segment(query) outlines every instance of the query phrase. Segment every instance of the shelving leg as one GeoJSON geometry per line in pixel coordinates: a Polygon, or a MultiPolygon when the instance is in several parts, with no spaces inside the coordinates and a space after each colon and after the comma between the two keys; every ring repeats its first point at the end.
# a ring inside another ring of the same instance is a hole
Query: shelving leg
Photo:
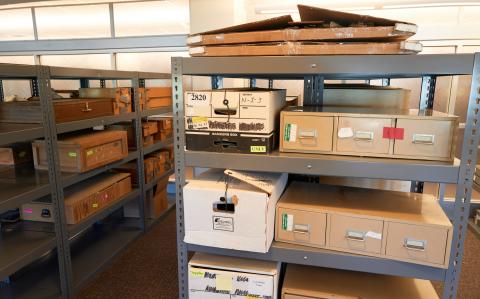
{"type": "MultiPolygon", "coordinates": [[[[177,235],[178,272],[179,292],[179,298],[188,298],[188,252],[186,244],[183,241],[185,233],[184,228],[183,186],[185,185],[185,160],[184,151],[185,137],[184,114],[183,81],[182,70],[182,57],[172,58],[172,92],[174,105],[173,109],[174,129],[175,174],[176,182],[176,203],[177,235]]],[[[212,86],[215,81],[218,88],[218,78],[212,78],[212,86]]]]}
{"type": "Polygon", "coordinates": [[[462,265],[463,252],[469,217],[473,178],[477,161],[477,153],[479,142],[480,117],[479,113],[480,109],[480,54],[476,53],[475,56],[472,74],[472,80],[463,142],[459,176],[456,192],[453,222],[454,228],[449,267],[445,279],[443,294],[444,299],[456,298],[462,265]]]}
{"type": "Polygon", "coordinates": [[[303,106],[319,106],[323,105],[324,78],[320,76],[308,76],[304,78],[304,91],[303,106]]]}
{"type": "Polygon", "coordinates": [[[63,187],[62,183],[58,150],[56,125],[54,115],[52,96],[50,81],[50,68],[43,66],[37,66],[38,89],[43,119],[43,124],[45,132],[45,144],[46,154],[48,161],[48,168],[49,180],[51,188],[51,198],[54,212],[56,240],[57,240],[57,253],[59,265],[60,281],[60,285],[63,298],[73,298],[73,278],[69,239],[68,231],[66,223],[64,199],[63,187]]]}

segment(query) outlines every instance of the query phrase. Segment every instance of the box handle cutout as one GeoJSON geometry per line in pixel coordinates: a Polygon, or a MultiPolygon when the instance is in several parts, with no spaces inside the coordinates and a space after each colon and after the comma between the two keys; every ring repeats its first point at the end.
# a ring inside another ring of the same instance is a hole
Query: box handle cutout
{"type": "Polygon", "coordinates": [[[349,240],[354,241],[364,242],[365,240],[365,234],[364,232],[360,232],[351,230],[347,230],[345,238],[349,240]]]}
{"type": "Polygon", "coordinates": [[[413,137],[412,143],[416,144],[433,145],[435,140],[435,135],[427,134],[414,134],[413,137]]]}
{"type": "Polygon", "coordinates": [[[238,143],[237,142],[221,140],[219,141],[214,141],[214,145],[217,146],[221,146],[223,148],[234,148],[238,147],[238,143]]]}
{"type": "Polygon", "coordinates": [[[293,232],[299,234],[310,234],[310,225],[298,224],[294,224],[293,232]]]}
{"type": "Polygon", "coordinates": [[[236,115],[236,109],[222,108],[215,108],[214,111],[215,114],[218,115],[225,115],[227,116],[236,115]]]}
{"type": "Polygon", "coordinates": [[[299,138],[302,139],[312,139],[317,137],[317,130],[315,129],[300,129],[299,132],[299,138]]]}
{"type": "Polygon", "coordinates": [[[354,140],[359,141],[363,141],[372,142],[374,138],[374,134],[373,132],[363,131],[356,131],[354,134],[354,140]]]}
{"type": "Polygon", "coordinates": [[[218,212],[233,214],[235,211],[235,204],[233,203],[228,203],[225,198],[224,196],[220,197],[220,202],[214,203],[213,204],[213,211],[218,212]]]}
{"type": "Polygon", "coordinates": [[[425,251],[427,241],[425,240],[418,240],[407,238],[406,238],[404,242],[404,247],[409,250],[420,251],[425,251]]]}

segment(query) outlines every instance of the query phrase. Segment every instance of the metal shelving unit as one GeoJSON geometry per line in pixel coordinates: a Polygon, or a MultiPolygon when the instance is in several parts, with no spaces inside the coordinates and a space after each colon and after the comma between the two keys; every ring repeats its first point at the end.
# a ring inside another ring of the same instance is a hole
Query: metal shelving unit
{"type": "Polygon", "coordinates": [[[188,251],[197,251],[259,259],[343,269],[443,281],[444,285],[443,298],[455,298],[459,280],[471,195],[478,143],[480,100],[480,54],[456,55],[360,55],[281,57],[216,57],[172,58],[172,83],[174,102],[174,135],[176,192],[178,267],[180,298],[188,298],[188,251]],[[404,180],[412,181],[412,192],[422,192],[424,182],[449,183],[458,184],[452,220],[454,231],[451,257],[448,270],[409,263],[357,255],[274,242],[268,253],[264,254],[184,244],[183,186],[186,182],[184,170],[187,166],[296,173],[300,174],[404,180]],[[323,95],[323,81],[335,79],[380,79],[405,78],[422,78],[420,108],[433,108],[436,76],[473,75],[461,159],[457,159],[452,163],[412,160],[402,160],[307,154],[288,154],[276,152],[268,155],[234,154],[186,151],[185,143],[183,75],[212,77],[212,88],[220,88],[222,77],[254,79],[269,79],[269,86],[273,86],[273,80],[304,80],[304,104],[321,103],[323,95]]]}
{"type": "Polygon", "coordinates": [[[7,278],[0,288],[0,298],[72,298],[79,289],[89,281],[120,252],[146,230],[146,221],[144,213],[147,188],[144,179],[144,155],[172,144],[172,139],[152,145],[145,153],[143,145],[141,122],[142,117],[163,113],[172,113],[171,107],[140,111],[137,88],[145,85],[145,79],[170,79],[170,74],[132,72],[5,64],[0,64],[0,78],[19,79],[27,79],[32,81],[32,93],[39,95],[43,118],[43,124],[14,124],[0,123],[0,145],[40,138],[45,138],[49,169],[44,171],[36,170],[32,166],[26,167],[0,169],[0,187],[3,191],[0,201],[0,213],[13,208],[18,208],[21,204],[50,195],[54,212],[54,222],[47,229],[43,226],[23,228],[24,225],[16,225],[0,234],[0,279],[7,278]],[[88,87],[90,80],[131,80],[134,93],[134,112],[126,114],[56,124],[53,115],[53,100],[50,92],[52,79],[81,80],[81,86],[88,87]],[[136,139],[136,149],[129,152],[126,158],[84,173],[64,173],[60,172],[57,142],[58,134],[67,133],[125,121],[133,122],[136,139]],[[75,225],[66,225],[63,189],[131,161],[137,162],[139,185],[128,194],[107,208],[75,225]],[[130,219],[121,217],[112,222],[111,215],[118,215],[122,207],[133,200],[137,200],[141,214],[139,219],[130,219]]]}

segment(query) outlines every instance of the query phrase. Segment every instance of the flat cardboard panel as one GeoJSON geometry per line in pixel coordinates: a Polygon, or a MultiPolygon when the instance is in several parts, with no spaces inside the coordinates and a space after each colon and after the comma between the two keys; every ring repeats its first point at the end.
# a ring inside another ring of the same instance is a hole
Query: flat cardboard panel
{"type": "Polygon", "coordinates": [[[287,27],[289,23],[293,21],[290,15],[286,15],[278,17],[242,24],[224,28],[198,33],[199,35],[210,34],[222,33],[239,32],[251,31],[260,30],[265,30],[283,28],[287,27]]]}
{"type": "Polygon", "coordinates": [[[282,42],[284,43],[260,44],[248,44],[232,45],[210,46],[202,46],[190,48],[189,52],[191,56],[206,56],[210,57],[221,56],[285,56],[308,55],[369,55],[374,54],[378,55],[397,54],[415,54],[422,51],[420,43],[410,42],[368,43],[369,42],[361,43],[333,43],[316,43],[312,42],[308,43],[300,42],[282,42]]]}

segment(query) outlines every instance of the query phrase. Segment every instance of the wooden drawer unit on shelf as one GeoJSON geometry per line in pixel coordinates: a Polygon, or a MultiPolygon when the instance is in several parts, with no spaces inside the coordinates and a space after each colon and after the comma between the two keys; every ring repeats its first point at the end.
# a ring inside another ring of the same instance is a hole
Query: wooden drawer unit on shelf
{"type": "Polygon", "coordinates": [[[287,189],[280,199],[277,205],[275,241],[293,243],[339,251],[379,257],[443,268],[447,268],[448,264],[453,231],[452,225],[439,204],[433,196],[423,194],[358,188],[322,185],[310,183],[293,182],[287,189]],[[298,237],[295,230],[300,230],[298,237]]]}
{"type": "Polygon", "coordinates": [[[79,88],[79,98],[85,98],[108,99],[112,106],[114,114],[118,115],[132,112],[132,88],[79,88]]]}
{"type": "Polygon", "coordinates": [[[168,107],[172,107],[172,91],[171,87],[150,87],[148,88],[139,88],[140,109],[143,110],[159,108],[163,107],[167,108],[168,107]]]}
{"type": "MultiPolygon", "coordinates": [[[[126,131],[101,131],[99,132],[91,133],[67,137],[68,138],[59,139],[58,144],[58,151],[61,171],[68,172],[83,172],[100,167],[107,164],[124,158],[128,156],[128,152],[127,135],[126,131]]],[[[45,143],[42,139],[32,142],[35,169],[48,169],[47,154],[45,150],[45,143]]]]}
{"type": "Polygon", "coordinates": [[[280,152],[298,152],[346,155],[429,160],[453,161],[455,149],[455,133],[458,126],[458,117],[431,110],[402,110],[375,108],[359,108],[337,107],[287,107],[281,113],[281,123],[280,152]]]}

